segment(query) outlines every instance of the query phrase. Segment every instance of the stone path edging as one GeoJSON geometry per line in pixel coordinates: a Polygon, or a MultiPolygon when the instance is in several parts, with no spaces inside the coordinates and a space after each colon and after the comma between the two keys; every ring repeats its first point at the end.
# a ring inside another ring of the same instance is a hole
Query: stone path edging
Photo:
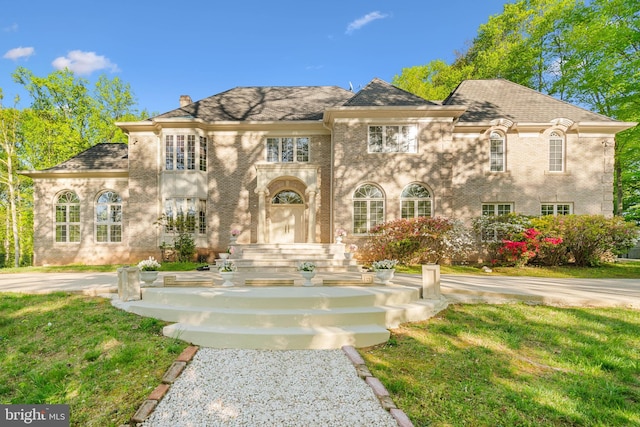
{"type": "MultiPolygon", "coordinates": [[[[159,403],[169,390],[171,386],[178,378],[184,369],[192,360],[195,355],[198,351],[200,347],[194,345],[190,345],[181,353],[167,370],[162,379],[162,383],[153,390],[132,417],[127,425],[121,427],[129,426],[144,422],[153,412],[159,403]]],[[[353,346],[343,346],[342,350],[353,365],[359,377],[365,381],[372,389],[379,401],[382,407],[389,412],[396,421],[399,427],[415,427],[405,413],[397,407],[391,398],[389,393],[381,382],[371,374],[364,360],[353,346]]]]}

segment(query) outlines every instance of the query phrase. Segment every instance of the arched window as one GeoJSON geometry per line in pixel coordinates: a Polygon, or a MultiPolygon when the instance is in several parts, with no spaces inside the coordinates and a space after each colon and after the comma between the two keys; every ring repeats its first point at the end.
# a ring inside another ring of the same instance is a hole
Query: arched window
{"type": "Polygon", "coordinates": [[[122,242],[122,200],[119,194],[112,191],[106,191],[99,196],[96,203],[96,242],[122,242]]]}
{"type": "Polygon", "coordinates": [[[428,190],[423,185],[417,184],[409,184],[403,191],[401,195],[401,217],[405,219],[417,217],[427,217],[431,216],[432,208],[431,196],[428,190]]]}
{"type": "Polygon", "coordinates": [[[276,194],[272,199],[271,204],[304,204],[304,200],[297,192],[289,190],[284,190],[276,194]]]}
{"type": "Polygon", "coordinates": [[[80,242],[80,201],[76,193],[69,191],[65,191],[58,196],[55,205],[55,242],[80,242]]]}
{"type": "Polygon", "coordinates": [[[564,139],[558,132],[552,131],[549,136],[549,172],[564,172],[564,139]]]}
{"type": "Polygon", "coordinates": [[[495,172],[505,172],[505,137],[501,133],[493,131],[490,135],[490,171],[495,172]]]}
{"type": "Polygon", "coordinates": [[[370,184],[364,184],[355,190],[353,204],[353,226],[354,234],[366,234],[371,229],[384,221],[384,197],[382,192],[377,186],[370,184]]]}

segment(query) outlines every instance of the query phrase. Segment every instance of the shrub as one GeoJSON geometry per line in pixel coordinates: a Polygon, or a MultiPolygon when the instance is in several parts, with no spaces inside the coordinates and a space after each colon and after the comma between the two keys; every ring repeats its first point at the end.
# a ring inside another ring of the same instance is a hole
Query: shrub
{"type": "Polygon", "coordinates": [[[452,259],[466,256],[473,243],[471,235],[461,222],[443,217],[419,217],[408,219],[399,219],[379,225],[372,230],[360,253],[363,261],[368,262],[383,259],[395,259],[404,264],[438,263],[444,258],[452,259]]]}
{"type": "Polygon", "coordinates": [[[493,264],[511,263],[515,263],[515,251],[519,250],[521,255],[526,251],[524,245],[513,245],[509,248],[505,249],[505,241],[515,242],[524,241],[523,233],[532,227],[530,217],[513,213],[502,215],[484,215],[473,220],[472,225],[473,229],[476,234],[477,244],[481,251],[484,251],[493,264]]]}
{"type": "Polygon", "coordinates": [[[541,217],[533,222],[544,232],[554,233],[562,237],[563,241],[560,246],[564,248],[566,255],[570,255],[576,266],[597,266],[607,257],[624,253],[634,246],[639,236],[639,231],[638,227],[620,217],[606,218],[601,215],[567,215],[554,217],[541,217]]]}

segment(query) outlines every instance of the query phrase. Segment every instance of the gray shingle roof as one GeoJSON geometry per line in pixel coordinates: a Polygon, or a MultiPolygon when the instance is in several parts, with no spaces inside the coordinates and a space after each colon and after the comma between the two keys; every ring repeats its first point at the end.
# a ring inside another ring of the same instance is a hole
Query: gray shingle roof
{"type": "Polygon", "coordinates": [[[353,93],[336,86],[301,86],[299,87],[238,87],[201,100],[157,116],[154,118],[177,118],[184,117],[201,119],[207,122],[222,121],[286,121],[309,120],[322,120],[325,108],[343,105],[347,100],[353,97],[353,93]]]}
{"type": "Polygon", "coordinates": [[[375,78],[363,88],[354,96],[343,105],[347,106],[409,106],[438,105],[398,88],[378,78],[375,78]]]}
{"type": "Polygon", "coordinates": [[[128,148],[127,144],[121,143],[100,143],[86,150],[66,161],[48,169],[45,171],[75,171],[98,170],[124,170],[128,169],[128,148]]]}
{"type": "Polygon", "coordinates": [[[497,118],[507,118],[515,122],[522,122],[547,123],[554,119],[561,118],[568,118],[575,122],[583,122],[602,121],[611,122],[615,120],[554,98],[518,84],[502,79],[492,80],[465,80],[443,101],[443,105],[462,105],[468,107],[467,111],[460,117],[459,122],[487,122],[497,118]]]}

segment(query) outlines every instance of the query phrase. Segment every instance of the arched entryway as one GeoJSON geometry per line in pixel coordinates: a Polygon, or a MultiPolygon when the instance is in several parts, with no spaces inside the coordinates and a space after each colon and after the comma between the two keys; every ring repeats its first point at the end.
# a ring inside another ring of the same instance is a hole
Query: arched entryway
{"type": "Polygon", "coordinates": [[[257,243],[316,243],[316,225],[319,191],[319,175],[318,166],[307,164],[293,164],[289,165],[275,164],[257,164],[256,168],[257,174],[257,187],[255,191],[258,195],[258,218],[257,243]]]}
{"type": "Polygon", "coordinates": [[[269,243],[301,243],[305,242],[305,202],[302,196],[297,192],[293,190],[280,190],[275,196],[271,198],[269,213],[269,243]]]}

